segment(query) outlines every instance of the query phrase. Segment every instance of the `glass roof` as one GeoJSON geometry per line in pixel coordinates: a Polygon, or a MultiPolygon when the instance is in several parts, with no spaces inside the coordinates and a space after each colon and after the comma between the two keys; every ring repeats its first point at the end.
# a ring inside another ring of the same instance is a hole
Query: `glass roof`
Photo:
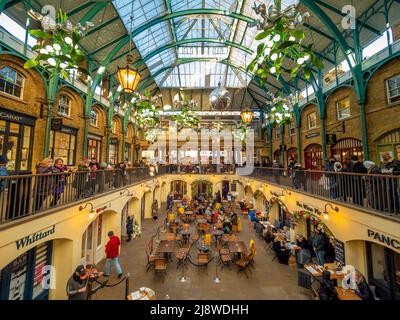
{"type": "MultiPolygon", "coordinates": [[[[217,87],[219,82],[224,86],[232,88],[239,88],[246,87],[252,78],[237,68],[245,68],[252,58],[252,54],[229,44],[232,42],[254,50],[257,44],[253,41],[256,30],[252,28],[247,28],[247,22],[224,16],[194,13],[162,21],[146,29],[133,37],[133,41],[159,87],[194,88],[217,87]]],[[[243,0],[115,0],[113,2],[128,30],[135,30],[155,18],[185,10],[206,8],[224,10],[240,13],[246,16],[256,18],[252,8],[254,1],[243,0]]]]}

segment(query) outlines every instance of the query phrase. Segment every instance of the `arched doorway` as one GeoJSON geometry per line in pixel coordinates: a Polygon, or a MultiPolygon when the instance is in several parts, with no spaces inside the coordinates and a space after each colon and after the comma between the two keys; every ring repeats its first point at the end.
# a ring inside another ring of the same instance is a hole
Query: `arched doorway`
{"type": "Polygon", "coordinates": [[[255,210],[260,211],[266,211],[266,205],[267,201],[265,196],[262,191],[258,190],[257,190],[254,195],[254,206],[255,210]]]}
{"type": "Polygon", "coordinates": [[[200,196],[204,198],[204,199],[208,199],[212,197],[213,195],[213,186],[211,182],[207,180],[196,180],[191,184],[192,192],[192,198],[196,200],[196,196],[200,196]]]}
{"type": "Polygon", "coordinates": [[[341,162],[342,163],[348,162],[352,156],[358,156],[360,160],[360,162],[363,158],[363,148],[361,140],[352,138],[347,138],[339,140],[335,145],[334,144],[331,148],[331,155],[337,160],[341,162]]]}
{"type": "Polygon", "coordinates": [[[287,150],[287,161],[286,163],[288,164],[290,159],[293,159],[296,163],[298,160],[298,153],[297,148],[293,147],[287,150]]]}
{"type": "Polygon", "coordinates": [[[304,153],[305,164],[305,168],[309,170],[322,170],[323,166],[322,151],[322,146],[318,144],[311,144],[305,148],[304,153]]]}
{"type": "Polygon", "coordinates": [[[280,162],[281,151],[280,150],[276,150],[275,152],[274,150],[273,159],[276,160],[279,164],[280,162]]]}
{"type": "Polygon", "coordinates": [[[126,203],[126,204],[122,210],[121,219],[121,236],[123,237],[127,236],[126,232],[126,228],[127,218],[130,216],[137,222],[140,227],[141,223],[140,205],[140,201],[138,198],[134,197],[126,203]]]}
{"type": "Polygon", "coordinates": [[[141,204],[141,216],[142,220],[145,219],[151,219],[151,208],[153,200],[152,197],[152,193],[150,189],[149,191],[147,191],[143,194],[141,204]]]}
{"type": "Polygon", "coordinates": [[[250,186],[247,185],[245,188],[245,200],[248,202],[253,202],[254,198],[253,200],[253,192],[250,186]]]}
{"type": "Polygon", "coordinates": [[[385,152],[389,152],[390,155],[395,159],[400,160],[400,129],[393,131],[385,134],[376,140],[377,150],[377,157],[376,161],[377,165],[383,161],[382,157],[382,153],[385,152]]]}
{"type": "Polygon", "coordinates": [[[164,181],[161,185],[161,201],[162,203],[166,202],[168,193],[167,187],[167,183],[164,181]]]}
{"type": "Polygon", "coordinates": [[[173,194],[174,198],[174,200],[182,200],[184,195],[188,194],[187,193],[187,183],[184,181],[180,180],[176,180],[171,182],[171,187],[170,189],[173,194]]]}
{"type": "Polygon", "coordinates": [[[99,262],[103,257],[103,253],[101,250],[102,244],[104,240],[105,235],[104,226],[104,218],[103,214],[99,214],[93,222],[91,222],[85,231],[82,236],[81,249],[81,263],[85,265],[88,264],[95,264],[99,262]]]}
{"type": "Polygon", "coordinates": [[[157,200],[158,206],[158,208],[161,208],[161,188],[159,184],[158,183],[153,191],[153,199],[156,200],[157,200]]]}

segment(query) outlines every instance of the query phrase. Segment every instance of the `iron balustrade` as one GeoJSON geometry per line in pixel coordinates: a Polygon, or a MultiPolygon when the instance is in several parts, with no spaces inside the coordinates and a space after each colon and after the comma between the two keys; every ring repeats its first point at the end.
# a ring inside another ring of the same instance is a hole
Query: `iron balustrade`
{"type": "Polygon", "coordinates": [[[56,207],[70,204],[125,187],[149,180],[153,178],[166,173],[166,166],[152,166],[148,167],[139,167],[126,169],[112,170],[84,171],[67,171],[60,173],[56,173],[4,176],[0,177],[0,224],[2,224],[52,209],[56,207]]]}
{"type": "MultiPolygon", "coordinates": [[[[0,224],[2,224],[52,209],[56,207],[70,204],[145,181],[164,174],[216,174],[235,175],[235,165],[224,165],[166,165],[132,168],[121,170],[111,170],[85,171],[13,176],[0,177],[0,224]]],[[[312,195],[332,201],[374,211],[395,217],[400,219],[400,203],[399,182],[400,176],[381,174],[358,174],[343,172],[334,172],[303,170],[291,170],[276,168],[255,167],[252,173],[248,177],[312,195]]]]}
{"type": "Polygon", "coordinates": [[[276,168],[255,167],[251,177],[287,188],[306,193],[340,203],[344,203],[352,206],[371,210],[398,218],[400,218],[400,203],[399,182],[400,176],[384,174],[361,174],[342,172],[334,172],[306,170],[291,170],[276,168]]]}

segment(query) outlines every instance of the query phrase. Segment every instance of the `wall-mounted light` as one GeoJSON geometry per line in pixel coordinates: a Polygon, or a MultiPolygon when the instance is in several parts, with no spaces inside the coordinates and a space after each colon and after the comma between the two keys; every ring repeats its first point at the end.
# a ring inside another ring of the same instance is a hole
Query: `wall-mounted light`
{"type": "Polygon", "coordinates": [[[85,208],[89,205],[91,208],[89,212],[89,218],[92,219],[94,217],[95,213],[94,208],[92,203],[89,202],[87,203],[83,206],[81,206],[79,207],[79,211],[81,211],[85,209],[87,209],[85,208]]]}
{"type": "Polygon", "coordinates": [[[282,200],[282,202],[285,198],[285,193],[289,195],[290,197],[291,193],[291,192],[285,189],[284,189],[281,194],[282,195],[279,195],[280,200],[282,200]]]}
{"type": "Polygon", "coordinates": [[[121,190],[120,195],[121,195],[125,194],[127,191],[127,197],[133,196],[133,193],[130,192],[129,189],[126,189],[122,191],[121,190]]]}
{"type": "Polygon", "coordinates": [[[329,211],[328,213],[327,208],[328,206],[333,210],[337,212],[339,212],[339,208],[337,206],[333,206],[331,203],[327,203],[325,206],[323,216],[325,220],[328,220],[329,218],[329,211]]]}

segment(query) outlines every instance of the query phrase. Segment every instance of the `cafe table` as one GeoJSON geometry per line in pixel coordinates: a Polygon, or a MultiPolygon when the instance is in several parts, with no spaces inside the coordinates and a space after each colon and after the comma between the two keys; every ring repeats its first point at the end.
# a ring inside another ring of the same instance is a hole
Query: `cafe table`
{"type": "Polygon", "coordinates": [[[186,219],[187,222],[188,220],[191,221],[191,218],[193,214],[193,211],[186,211],[184,212],[186,219]]]}
{"type": "Polygon", "coordinates": [[[245,241],[228,241],[228,246],[230,253],[231,253],[235,254],[236,258],[241,258],[239,257],[243,254],[247,254],[248,252],[248,251],[244,242],[245,241]]]}
{"type": "Polygon", "coordinates": [[[344,289],[340,287],[335,287],[336,290],[338,294],[338,299],[341,300],[362,300],[362,298],[360,298],[354,290],[350,289],[344,289]]]}
{"type": "Polygon", "coordinates": [[[174,253],[176,250],[176,245],[175,241],[171,240],[161,240],[156,251],[157,253],[161,253],[164,254],[165,257],[170,259],[170,253],[174,253]]]}
{"type": "Polygon", "coordinates": [[[138,291],[133,292],[127,296],[127,300],[156,300],[156,296],[154,290],[145,287],[141,287],[138,291]]]}

